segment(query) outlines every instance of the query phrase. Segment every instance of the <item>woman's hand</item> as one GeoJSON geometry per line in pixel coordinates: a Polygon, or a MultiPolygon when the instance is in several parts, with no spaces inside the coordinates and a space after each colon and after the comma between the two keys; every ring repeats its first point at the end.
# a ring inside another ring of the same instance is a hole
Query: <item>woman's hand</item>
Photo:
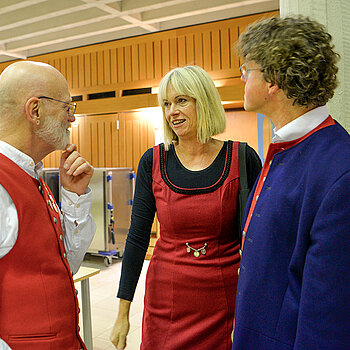
{"type": "Polygon", "coordinates": [[[117,350],[124,350],[126,346],[126,340],[129,330],[130,326],[129,319],[129,314],[130,306],[131,302],[120,298],[119,311],[118,316],[110,335],[110,340],[114,345],[117,350]]]}

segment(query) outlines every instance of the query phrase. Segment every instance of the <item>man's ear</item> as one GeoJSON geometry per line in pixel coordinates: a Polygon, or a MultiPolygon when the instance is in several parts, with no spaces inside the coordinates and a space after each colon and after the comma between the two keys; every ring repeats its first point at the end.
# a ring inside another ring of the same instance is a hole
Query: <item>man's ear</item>
{"type": "Polygon", "coordinates": [[[275,94],[276,94],[279,89],[279,88],[277,84],[269,83],[268,88],[268,94],[271,96],[275,94]]]}
{"type": "Polygon", "coordinates": [[[37,125],[41,124],[40,123],[39,106],[39,99],[36,97],[30,97],[32,98],[28,99],[25,105],[25,110],[26,116],[30,123],[37,125]]]}

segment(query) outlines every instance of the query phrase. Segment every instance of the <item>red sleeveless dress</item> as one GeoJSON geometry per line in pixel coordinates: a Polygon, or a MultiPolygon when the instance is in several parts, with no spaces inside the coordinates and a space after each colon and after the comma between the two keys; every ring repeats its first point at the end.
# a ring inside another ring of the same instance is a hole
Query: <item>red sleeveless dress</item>
{"type": "Polygon", "coordinates": [[[160,237],[157,242],[147,274],[141,350],[232,350],[231,335],[233,324],[235,299],[238,276],[237,270],[240,262],[236,216],[239,186],[238,153],[238,143],[231,141],[225,144],[227,148],[225,166],[220,178],[214,185],[205,188],[183,189],[172,184],[167,175],[165,163],[165,152],[163,146],[155,146],[153,150],[153,192],[155,197],[158,219],[160,223],[160,237]]]}

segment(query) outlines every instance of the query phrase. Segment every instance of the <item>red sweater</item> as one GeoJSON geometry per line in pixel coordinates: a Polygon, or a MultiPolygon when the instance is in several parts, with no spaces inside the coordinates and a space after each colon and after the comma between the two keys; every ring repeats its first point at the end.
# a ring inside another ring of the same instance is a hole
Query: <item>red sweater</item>
{"type": "Polygon", "coordinates": [[[19,227],[17,241],[9,253],[0,259],[0,337],[14,350],[63,350],[71,350],[86,349],[79,335],[78,326],[78,303],[70,269],[66,256],[59,214],[52,195],[45,183],[41,179],[41,184],[29,175],[4,155],[0,154],[0,183],[10,195],[17,209],[19,227]]]}

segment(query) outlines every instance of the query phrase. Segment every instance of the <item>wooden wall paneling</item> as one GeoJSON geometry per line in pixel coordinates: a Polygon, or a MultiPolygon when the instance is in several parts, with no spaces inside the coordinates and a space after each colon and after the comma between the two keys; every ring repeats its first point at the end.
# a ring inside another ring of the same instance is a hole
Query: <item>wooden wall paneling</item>
{"type": "Polygon", "coordinates": [[[239,65],[240,65],[239,61],[239,57],[237,56],[235,52],[234,47],[238,39],[239,35],[238,25],[236,25],[229,28],[230,34],[230,46],[229,44],[231,57],[230,56],[231,63],[231,67],[233,76],[240,76],[239,65]]]}
{"type": "Polygon", "coordinates": [[[98,76],[97,59],[97,54],[94,50],[94,52],[91,52],[91,87],[96,87],[98,84],[98,76]]]}
{"type": "Polygon", "coordinates": [[[145,79],[150,80],[155,78],[155,66],[154,47],[154,41],[147,41],[145,45],[146,54],[145,55],[146,75],[145,79]]]}
{"type": "Polygon", "coordinates": [[[77,139],[79,140],[77,144],[78,148],[78,150],[81,154],[87,161],[91,163],[91,147],[92,149],[91,140],[91,136],[90,134],[86,116],[78,116],[76,119],[76,123],[78,123],[78,135],[77,139]]]}
{"type": "Polygon", "coordinates": [[[135,169],[133,165],[133,154],[134,156],[133,149],[133,122],[130,118],[126,118],[125,123],[125,144],[126,146],[124,151],[125,153],[125,159],[126,161],[125,166],[128,167],[132,167],[135,169]]]}
{"type": "Polygon", "coordinates": [[[84,64],[84,55],[82,54],[80,54],[77,56],[78,60],[78,88],[84,88],[86,87],[85,76],[85,69],[86,71],[84,64]]]}
{"type": "Polygon", "coordinates": [[[104,52],[102,51],[98,51],[97,54],[97,84],[98,86],[102,86],[105,85],[104,78],[104,63],[105,65],[104,58],[104,52]]]}
{"type": "Polygon", "coordinates": [[[221,64],[221,53],[222,55],[221,48],[220,34],[219,30],[214,30],[211,32],[212,44],[212,51],[211,49],[212,55],[212,70],[216,71],[220,71],[222,69],[221,64]]]}
{"type": "Polygon", "coordinates": [[[110,51],[109,49],[105,49],[103,52],[104,60],[104,84],[106,85],[110,85],[111,83],[111,66],[110,51]]]}
{"type": "Polygon", "coordinates": [[[84,56],[84,74],[85,78],[84,79],[85,83],[85,87],[87,87],[87,88],[92,86],[91,77],[91,53],[85,53],[84,56]]]}
{"type": "Polygon", "coordinates": [[[110,129],[111,135],[111,151],[112,149],[111,158],[111,166],[114,167],[119,167],[120,165],[120,154],[121,150],[119,146],[120,126],[119,115],[117,114],[112,117],[111,119],[110,125],[111,131],[110,129]]]}
{"type": "Polygon", "coordinates": [[[118,116],[119,125],[119,129],[118,136],[119,136],[118,143],[118,151],[119,161],[118,166],[121,167],[126,167],[126,122],[125,113],[119,113],[118,116]]]}
{"type": "Polygon", "coordinates": [[[140,139],[141,133],[141,121],[137,119],[133,119],[135,120],[132,120],[132,166],[135,171],[137,171],[139,159],[140,159],[141,149],[140,139]]]}
{"type": "Polygon", "coordinates": [[[178,53],[177,38],[170,38],[169,41],[169,65],[170,63],[169,70],[176,68],[179,64],[178,61],[178,53]]]}
{"type": "Polygon", "coordinates": [[[212,63],[212,42],[211,33],[210,31],[206,31],[202,33],[203,39],[203,64],[202,68],[209,72],[213,70],[212,63]]]}
{"type": "Polygon", "coordinates": [[[124,83],[125,81],[125,48],[123,47],[118,47],[117,50],[117,82],[120,83],[124,83]]]}
{"type": "Polygon", "coordinates": [[[54,58],[54,65],[53,65],[57,70],[61,71],[61,60],[58,56],[55,60],[54,58]]]}
{"type": "Polygon", "coordinates": [[[105,157],[106,153],[105,136],[105,117],[101,116],[100,116],[98,121],[97,122],[97,127],[98,147],[98,156],[97,154],[98,162],[98,166],[101,167],[105,167],[106,165],[106,161],[105,157]]]}
{"type": "Polygon", "coordinates": [[[119,70],[117,58],[117,48],[111,48],[110,51],[110,83],[112,84],[116,84],[118,81],[118,72],[119,70]]]}
{"type": "Polygon", "coordinates": [[[88,123],[87,123],[90,136],[90,145],[91,163],[94,167],[98,167],[100,166],[99,161],[99,156],[98,156],[100,151],[98,147],[99,147],[98,136],[98,123],[95,122],[95,117],[88,117],[88,123]]]}
{"type": "Polygon", "coordinates": [[[64,75],[65,79],[67,76],[66,59],[66,57],[62,57],[61,60],[61,68],[60,72],[64,75]]]}
{"type": "Polygon", "coordinates": [[[114,150],[112,148],[112,138],[111,140],[112,134],[112,126],[113,122],[109,118],[105,118],[104,125],[104,134],[105,154],[105,166],[108,167],[112,167],[112,154],[114,150]]]}
{"type": "Polygon", "coordinates": [[[161,42],[162,60],[162,76],[164,76],[170,70],[170,66],[169,47],[169,40],[168,38],[164,38],[161,42]]]}
{"type": "Polygon", "coordinates": [[[147,79],[147,75],[146,54],[146,43],[140,43],[138,46],[138,57],[139,75],[138,80],[145,80],[147,79]]]}
{"type": "Polygon", "coordinates": [[[182,35],[177,38],[178,48],[178,66],[182,67],[186,65],[187,63],[187,55],[186,36],[182,35]]]}
{"type": "Polygon", "coordinates": [[[74,89],[78,89],[79,87],[79,78],[78,55],[74,55],[72,58],[72,84],[71,88],[74,89]]]}
{"type": "Polygon", "coordinates": [[[194,51],[194,36],[192,33],[185,36],[186,40],[186,65],[194,65],[195,63],[195,61],[194,56],[195,58],[194,51]]]}
{"type": "Polygon", "coordinates": [[[162,52],[162,41],[160,40],[156,40],[153,42],[154,50],[154,76],[155,78],[160,80],[161,79],[163,75],[162,52]]]}
{"type": "Polygon", "coordinates": [[[131,53],[131,62],[132,70],[131,81],[135,81],[139,80],[139,44],[134,44],[130,47],[132,48],[131,53]]]}
{"type": "Polygon", "coordinates": [[[202,33],[200,32],[195,32],[194,37],[194,42],[195,60],[195,65],[202,67],[203,67],[203,44],[202,33]]]}
{"type": "Polygon", "coordinates": [[[125,82],[131,82],[132,80],[132,48],[129,44],[128,46],[125,46],[125,82]]]}
{"type": "Polygon", "coordinates": [[[73,79],[72,62],[72,56],[68,56],[67,58],[66,56],[66,77],[68,84],[71,89],[73,88],[73,79]]]}
{"type": "Polygon", "coordinates": [[[220,53],[221,65],[221,69],[226,70],[230,69],[231,67],[231,51],[233,51],[234,50],[230,47],[229,28],[224,28],[219,31],[221,45],[220,49],[221,55],[220,53]]]}

